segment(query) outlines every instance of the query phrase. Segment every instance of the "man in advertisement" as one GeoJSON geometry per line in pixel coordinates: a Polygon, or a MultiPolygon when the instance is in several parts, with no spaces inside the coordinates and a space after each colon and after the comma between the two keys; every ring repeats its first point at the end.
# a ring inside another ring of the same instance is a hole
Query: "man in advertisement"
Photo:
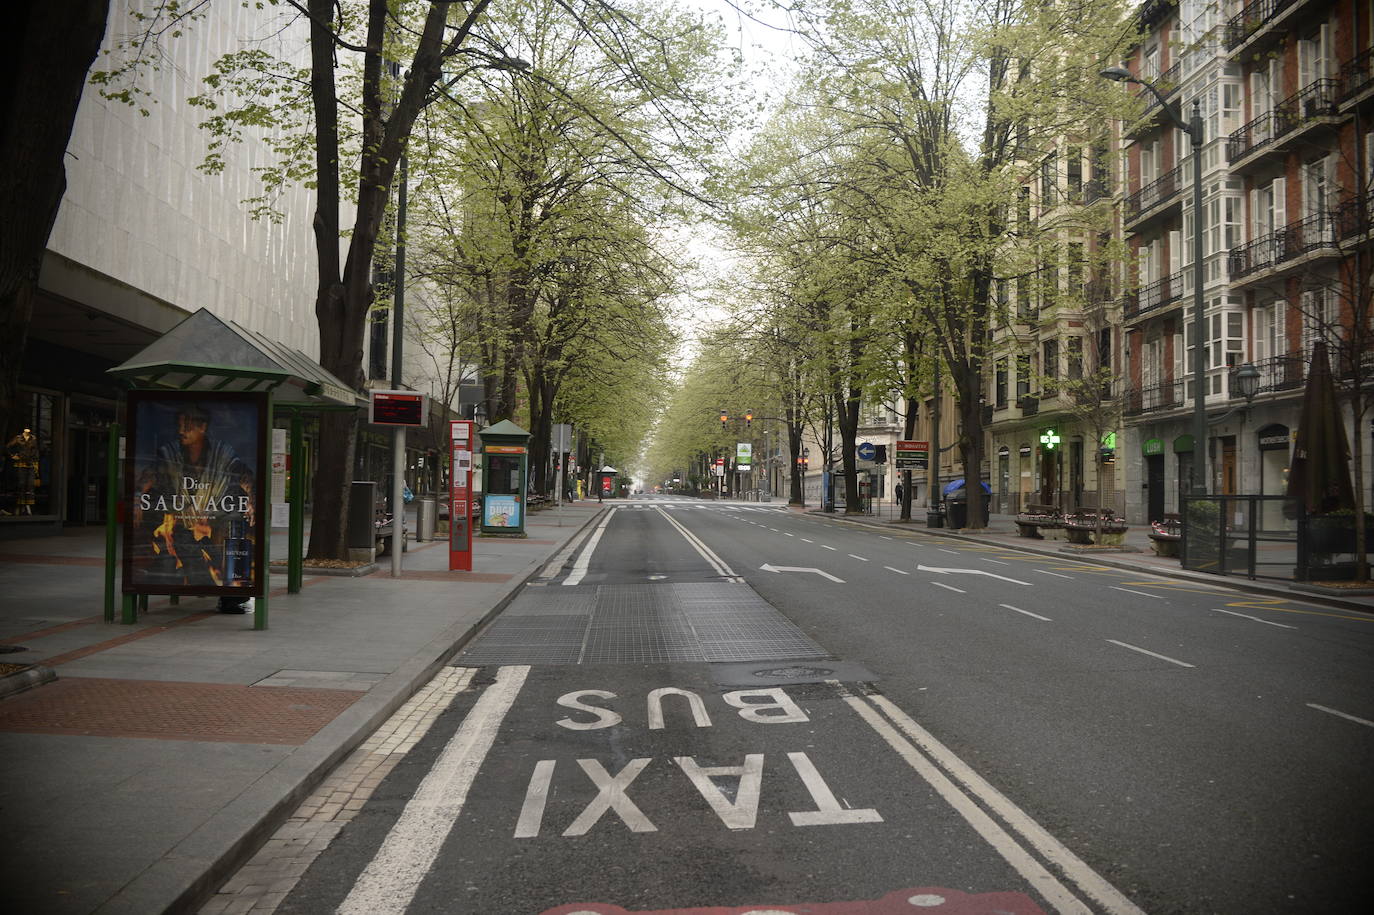
{"type": "Polygon", "coordinates": [[[258,405],[251,401],[217,401],[210,399],[149,398],[131,399],[135,436],[131,553],[133,583],[154,590],[162,587],[178,593],[219,593],[221,612],[246,613],[247,593],[255,582],[257,441],[261,432],[258,405]],[[223,594],[225,588],[244,589],[242,594],[223,594]]]}

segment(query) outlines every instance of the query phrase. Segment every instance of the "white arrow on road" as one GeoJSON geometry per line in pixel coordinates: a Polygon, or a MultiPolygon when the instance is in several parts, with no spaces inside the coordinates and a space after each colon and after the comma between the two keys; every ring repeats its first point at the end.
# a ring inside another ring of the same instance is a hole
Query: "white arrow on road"
{"type": "Polygon", "coordinates": [[[934,572],[944,574],[950,573],[961,574],[974,574],[983,575],[1023,585],[1031,585],[1030,582],[1020,580],[977,569],[944,568],[934,567],[927,567],[923,565],[917,565],[918,571],[934,572]]]}
{"type": "Polygon", "coordinates": [[[817,574],[830,580],[837,583],[844,583],[843,580],[817,568],[789,567],[783,567],[766,564],[759,568],[765,571],[780,572],[809,572],[817,574]]]}

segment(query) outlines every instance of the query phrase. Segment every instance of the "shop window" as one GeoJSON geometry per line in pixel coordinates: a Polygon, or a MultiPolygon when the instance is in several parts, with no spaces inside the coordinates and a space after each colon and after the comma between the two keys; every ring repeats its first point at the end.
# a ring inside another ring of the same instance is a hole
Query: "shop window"
{"type": "Polygon", "coordinates": [[[50,516],[57,512],[55,476],[59,469],[56,465],[54,439],[59,410],[58,395],[32,391],[20,391],[10,429],[6,430],[3,474],[0,474],[0,516],[9,517],[50,516]]]}

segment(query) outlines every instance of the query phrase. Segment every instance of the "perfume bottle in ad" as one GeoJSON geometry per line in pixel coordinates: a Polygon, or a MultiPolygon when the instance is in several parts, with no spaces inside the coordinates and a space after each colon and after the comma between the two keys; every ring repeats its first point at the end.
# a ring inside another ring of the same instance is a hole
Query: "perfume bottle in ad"
{"type": "Polygon", "coordinates": [[[252,542],[247,538],[248,528],[246,519],[232,519],[229,525],[229,534],[224,541],[224,584],[231,586],[245,586],[251,583],[252,573],[252,542]]]}

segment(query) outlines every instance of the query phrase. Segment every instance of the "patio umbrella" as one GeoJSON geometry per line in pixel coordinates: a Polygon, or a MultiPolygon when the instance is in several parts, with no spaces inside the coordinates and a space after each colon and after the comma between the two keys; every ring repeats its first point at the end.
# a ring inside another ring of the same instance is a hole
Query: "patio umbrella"
{"type": "Polygon", "coordinates": [[[1298,430],[1287,485],[1285,512],[1289,518],[1354,509],[1348,446],[1325,342],[1320,340],[1314,344],[1311,364],[1301,407],[1298,430]]]}

